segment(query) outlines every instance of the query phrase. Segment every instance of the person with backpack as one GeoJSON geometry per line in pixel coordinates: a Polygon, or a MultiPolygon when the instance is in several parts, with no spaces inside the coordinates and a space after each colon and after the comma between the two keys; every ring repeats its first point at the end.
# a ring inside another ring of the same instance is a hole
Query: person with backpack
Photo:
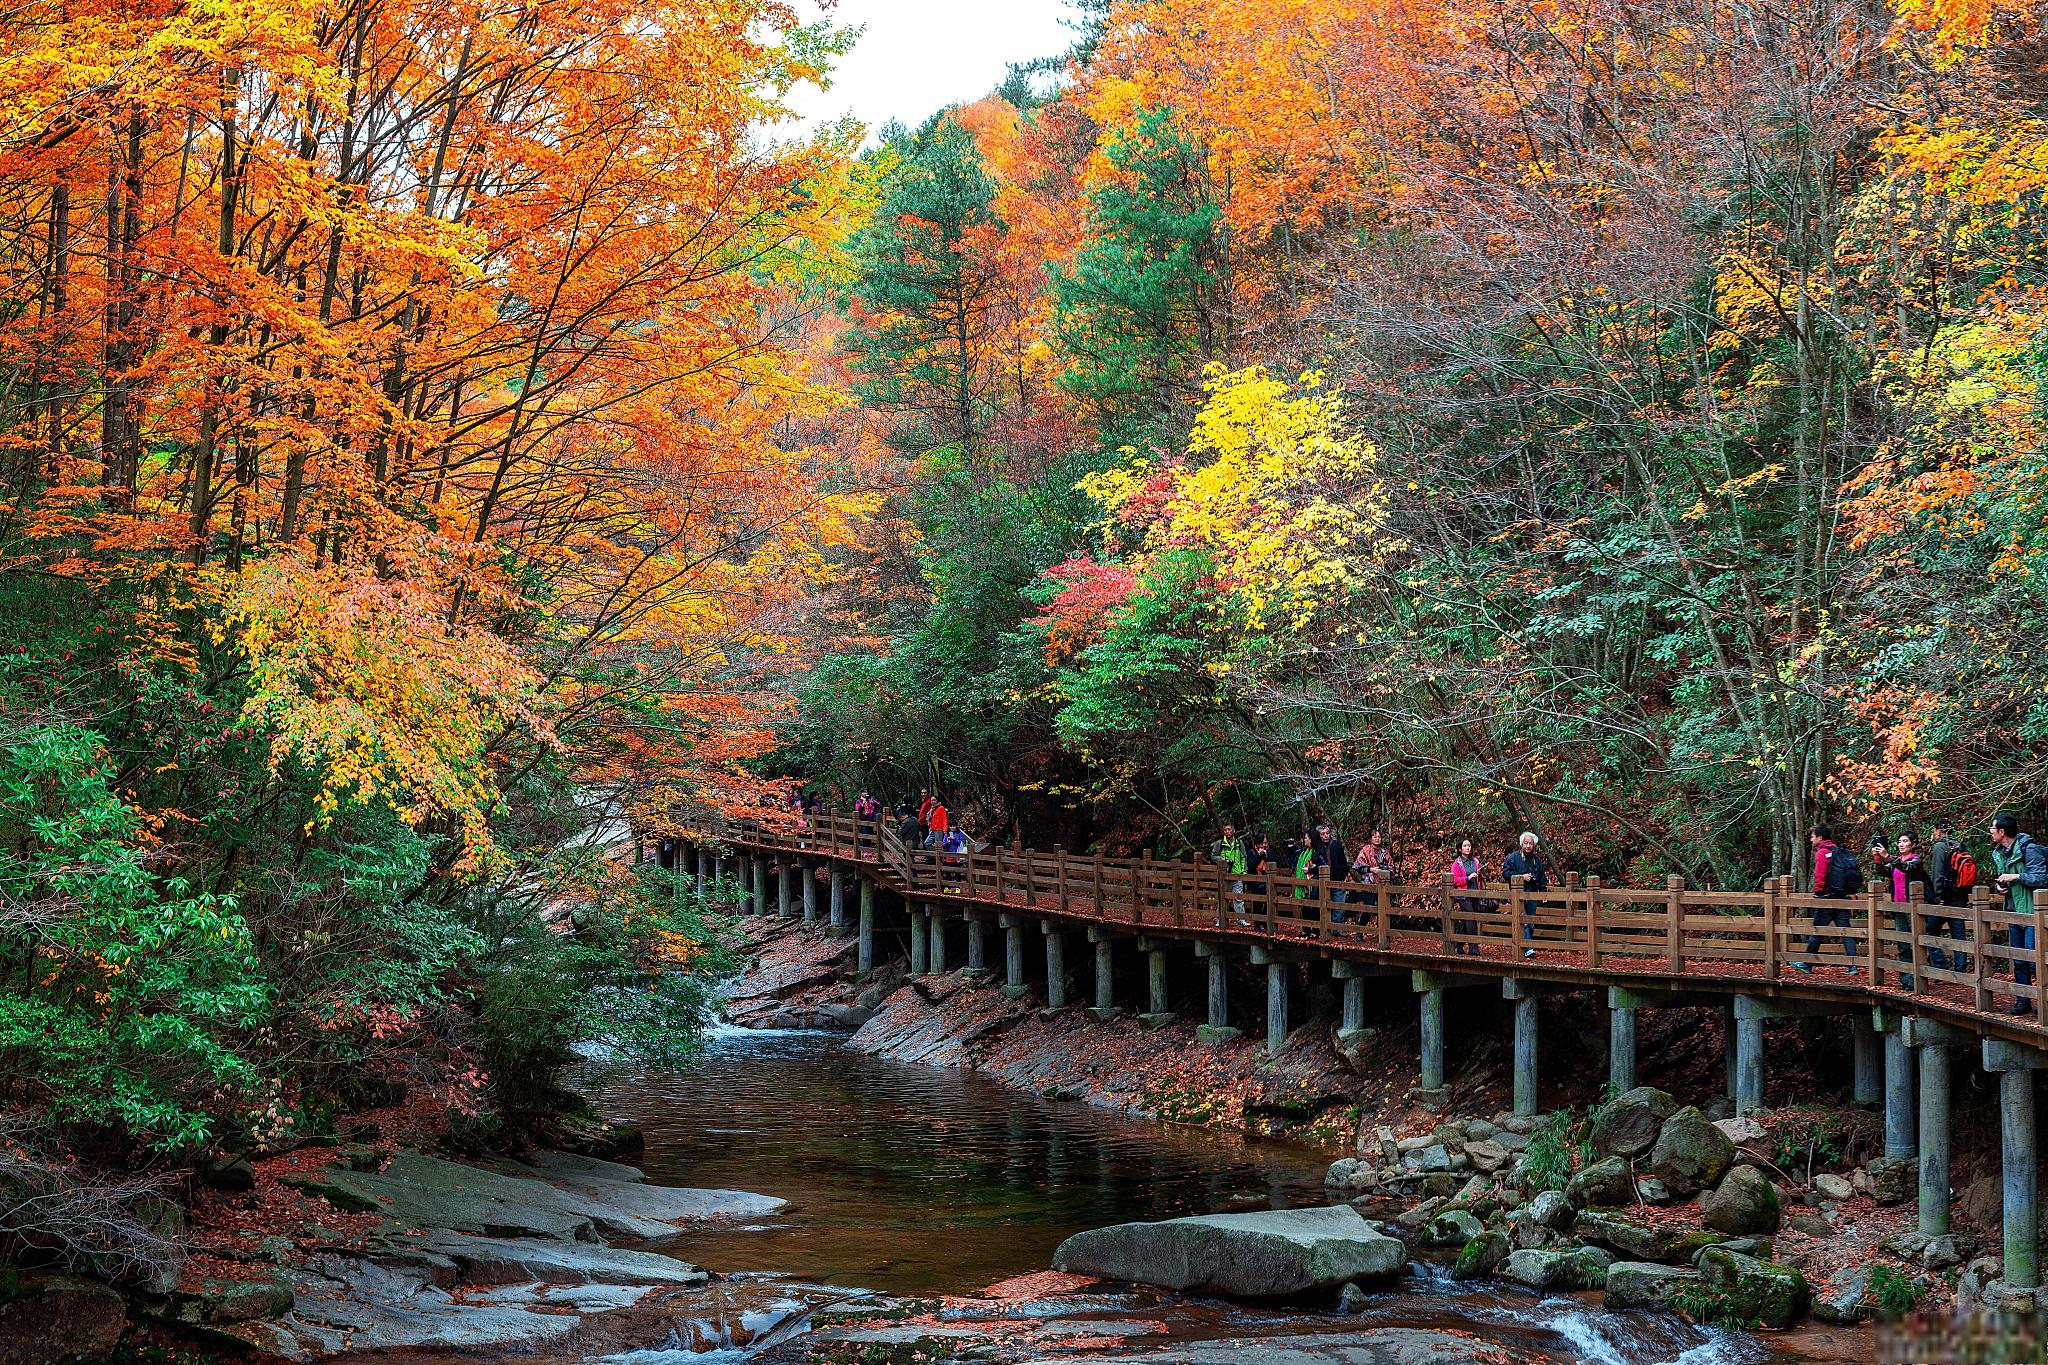
{"type": "MultiPolygon", "coordinates": [[[[1835,842],[1831,826],[1823,823],[1815,826],[1808,837],[1813,853],[1812,895],[1816,898],[1834,901],[1844,901],[1864,888],[1863,873],[1854,853],[1835,842]]],[[[1808,939],[1808,956],[1819,957],[1823,928],[1836,927],[1847,930],[1851,923],[1849,905],[1845,904],[1814,907],[1812,922],[1815,931],[1808,939]]],[[[1855,960],[1861,951],[1857,940],[1843,939],[1844,954],[1852,960],[1848,972],[1856,974],[1855,960]]],[[[1801,961],[1790,964],[1801,971],[1812,971],[1809,963],[1801,961]]]]}
{"type": "MultiPolygon", "coordinates": [[[[1977,885],[1980,870],[1965,844],[1952,837],[1946,820],[1939,820],[1930,825],[1933,841],[1927,860],[1929,902],[1948,908],[1968,908],[1971,890],[1977,885]]],[[[1927,916],[1926,923],[1928,934],[1944,934],[1959,942],[1965,939],[1964,920],[1959,916],[1927,916]]],[[[1951,958],[1943,949],[1929,949],[1928,960],[1931,966],[1963,972],[1970,971],[1968,955],[1959,951],[1951,958]]]]}
{"type": "MultiPolygon", "coordinates": [[[[2010,925],[2007,932],[2008,947],[2030,951],[2034,946],[2033,917],[2036,892],[2048,886],[2048,850],[2030,834],[2019,831],[2016,817],[2009,812],[1998,812],[1991,821],[1992,861],[1997,884],[2004,892],[2007,913],[2028,916],[2028,923],[2010,925]]],[[[2013,981],[2024,986],[2035,981],[2034,962],[2030,959],[2013,961],[2013,981]]],[[[2010,1011],[2014,1015],[2034,1014],[2037,1008],[2032,1000],[2016,999],[2010,1011]]]]}
{"type": "MultiPolygon", "coordinates": [[[[1253,836],[1251,847],[1247,855],[1247,873],[1254,878],[1262,874],[1271,874],[1277,866],[1269,838],[1263,834],[1253,836]]],[[[1255,880],[1246,882],[1247,894],[1256,897],[1264,897],[1268,891],[1269,883],[1255,880]]]]}

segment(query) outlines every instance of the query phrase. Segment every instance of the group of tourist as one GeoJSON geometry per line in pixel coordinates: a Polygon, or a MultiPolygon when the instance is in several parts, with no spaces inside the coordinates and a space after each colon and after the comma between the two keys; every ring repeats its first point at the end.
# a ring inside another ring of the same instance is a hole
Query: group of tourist
{"type": "MultiPolygon", "coordinates": [[[[1814,898],[1845,903],[1814,909],[1807,956],[1820,956],[1823,928],[1848,929],[1852,917],[1847,901],[1873,884],[1896,905],[1918,901],[1944,909],[1966,909],[1981,875],[1975,855],[1945,820],[1930,825],[1931,842],[1923,848],[1917,832],[1905,831],[1889,842],[1878,832],[1861,858],[1836,840],[1831,826],[1819,824],[1808,837],[1813,853],[1811,892],[1814,898]]],[[[2029,923],[2011,923],[2005,930],[2006,947],[2031,950],[2036,944],[2032,922],[2036,892],[2048,887],[2048,847],[2021,829],[2014,814],[1999,811],[1988,824],[1992,884],[2003,897],[2005,912],[2029,917],[2029,923]]],[[[1965,940],[1964,918],[1936,913],[1922,915],[1922,934],[1965,940]]],[[[1970,971],[1968,953],[1929,948],[1925,964],[1939,970],[1970,971]]],[[[2015,957],[2012,980],[2025,986],[2035,982],[2035,962],[2015,957]]],[[[1836,933],[1853,975],[1862,950],[1858,940],[1836,933]]],[[[1912,933],[1912,914],[1893,912],[1893,928],[1912,933]]],[[[2036,1013],[2033,1000],[2016,999],[2010,1009],[2015,1016],[2036,1013]]],[[[1899,960],[1912,961],[1911,944],[1898,944],[1899,960]]],[[[1913,975],[1901,974],[1902,988],[1914,989],[1913,975]]],[[[1790,965],[1810,972],[1811,964],[1800,960],[1790,965]]]]}
{"type": "MultiPolygon", "coordinates": [[[[1806,957],[1819,958],[1824,938],[1840,943],[1852,974],[1861,960],[1861,942],[1849,936],[1852,900],[1873,885],[1895,905],[1920,901],[1933,909],[1922,915],[1923,934],[1965,941],[1965,918],[1939,911],[1967,908],[1980,878],[1978,862],[1966,842],[1945,820],[1931,823],[1925,845],[1916,831],[1874,835],[1861,857],[1837,840],[1830,825],[1820,824],[1811,833],[1811,897],[1840,904],[1814,906],[1806,957]]],[[[1351,905],[1376,906],[1379,896],[1370,888],[1395,881],[1395,863],[1382,831],[1375,827],[1354,854],[1329,821],[1319,821],[1306,833],[1277,845],[1264,833],[1242,834],[1229,822],[1209,848],[1210,859],[1222,870],[1235,913],[1245,915],[1245,896],[1264,897],[1270,877],[1293,877],[1298,898],[1310,895],[1300,882],[1327,881],[1331,922],[1344,923],[1351,905]]],[[[1988,824],[1990,883],[2002,897],[2007,913],[2032,917],[2036,892],[2048,888],[2048,847],[2021,829],[2014,814],[2000,811],[1988,824]]],[[[960,855],[970,846],[943,799],[927,788],[885,813],[904,846],[960,855]]],[[[1474,894],[1489,881],[1471,837],[1461,838],[1446,873],[1454,891],[1454,951],[1477,956],[1478,917],[1497,908],[1498,901],[1474,894]]],[[[1536,833],[1525,830],[1500,862],[1499,881],[1521,879],[1525,894],[1550,890],[1552,875],[1536,833]]],[[[1969,954],[1934,947],[1924,954],[1928,968],[1969,971],[1969,954]]],[[[857,820],[874,827],[886,818],[882,804],[864,787],[852,808],[857,820]]],[[[2030,922],[2011,924],[2003,936],[2009,948],[2033,949],[2034,929],[2030,922]]],[[[2032,985],[2036,974],[2033,960],[2014,959],[2013,981],[2032,985]]],[[[815,814],[819,802],[797,790],[789,796],[793,812],[815,814]]],[[[1894,930],[1912,932],[1911,912],[1892,913],[1894,930]]],[[[2034,1001],[2020,998],[2011,1007],[2014,1014],[2034,1014],[2034,1001]]],[[[1912,962],[1911,944],[1898,944],[1899,960],[1912,962]]],[[[1813,964],[1799,959],[1791,967],[1810,972],[1813,964]]],[[[1913,990],[1913,976],[1904,972],[1901,986],[1913,990]]],[[[1524,940],[1534,940],[1534,926],[1524,924],[1524,940]]]]}

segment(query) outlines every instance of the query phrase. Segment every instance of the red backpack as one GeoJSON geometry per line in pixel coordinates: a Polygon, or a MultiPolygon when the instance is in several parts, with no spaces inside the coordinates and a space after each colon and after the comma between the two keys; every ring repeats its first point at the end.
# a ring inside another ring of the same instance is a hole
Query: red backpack
{"type": "Polygon", "coordinates": [[[1952,886],[1959,890],[1967,890],[1978,885],[1978,872],[1977,865],[1968,850],[1959,847],[1953,850],[1949,856],[1949,868],[1952,886]]]}

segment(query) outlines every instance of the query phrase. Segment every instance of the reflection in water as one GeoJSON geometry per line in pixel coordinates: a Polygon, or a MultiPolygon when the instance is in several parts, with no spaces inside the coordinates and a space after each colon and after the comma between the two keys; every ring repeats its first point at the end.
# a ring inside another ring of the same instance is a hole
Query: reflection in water
{"type": "MultiPolygon", "coordinates": [[[[752,1226],[694,1232],[671,1251],[742,1280],[716,1290],[730,1303],[607,1365],[718,1365],[749,1359],[767,1340],[806,1329],[810,1306],[840,1294],[813,1286],[834,1285],[904,1294],[970,1293],[1002,1278],[1044,1269],[1056,1244],[1074,1231],[1116,1221],[1326,1201],[1323,1155],[1305,1149],[1142,1123],[1013,1091],[978,1075],[884,1062],[844,1049],[834,1035],[722,1029],[688,1074],[631,1071],[593,1062],[578,1083],[607,1116],[640,1124],[647,1138],[639,1164],[658,1182],[751,1189],[791,1200],[788,1213],[752,1226]]],[[[1501,1346],[1517,1359],[1585,1361],[1605,1365],[1733,1365],[1798,1358],[1752,1339],[1707,1332],[1670,1316],[1609,1314],[1586,1299],[1451,1282],[1439,1269],[1422,1264],[1407,1285],[1375,1294],[1363,1315],[1345,1318],[1304,1305],[1255,1306],[1127,1293],[1045,1306],[1107,1332],[1139,1325],[1144,1345],[1303,1337],[1335,1344],[1390,1326],[1451,1328],[1501,1346]]]]}
{"type": "Polygon", "coordinates": [[[1240,1200],[1245,1208],[1323,1202],[1324,1157],[1302,1148],[1251,1143],[1195,1130],[1171,1130],[1013,1091],[978,1075],[883,1062],[846,1050],[827,1034],[721,1031],[688,1074],[592,1068],[580,1083],[607,1116],[640,1124],[647,1138],[639,1163],[655,1181],[752,1190],[787,1198],[795,1208],[772,1224],[690,1235],[688,1257],[720,1271],[763,1271],[904,1293],[970,1291],[1007,1276],[1045,1268],[1056,1244],[1075,1231],[1111,1222],[1208,1212],[1240,1200]]]}

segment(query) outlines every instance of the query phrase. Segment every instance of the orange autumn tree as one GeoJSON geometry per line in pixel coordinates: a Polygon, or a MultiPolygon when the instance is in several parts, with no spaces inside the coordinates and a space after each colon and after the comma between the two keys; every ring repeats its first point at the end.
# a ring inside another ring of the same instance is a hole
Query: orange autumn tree
{"type": "Polygon", "coordinates": [[[784,345],[794,317],[857,210],[835,141],[775,142],[782,92],[819,72],[838,39],[765,0],[647,10],[640,6],[231,5],[198,10],[36,5],[9,14],[0,91],[12,133],[0,146],[12,308],[0,339],[12,376],[0,432],[15,507],[13,563],[81,582],[146,579],[218,600],[263,683],[249,708],[303,759],[455,819],[472,856],[481,850],[489,784],[458,772],[515,727],[537,742],[561,742],[630,799],[670,767],[656,819],[687,789],[743,800],[741,768],[765,717],[735,677],[775,655],[775,607],[807,570],[801,544],[847,512],[805,452],[778,439],[777,425],[824,401],[784,345]],[[468,737],[435,741],[377,679],[410,670],[468,737]],[[372,619],[402,602],[407,629],[377,643],[309,607],[357,600],[372,619]]]}
{"type": "MultiPolygon", "coordinates": [[[[796,135],[782,102],[796,83],[821,80],[845,37],[775,0],[661,4],[359,0],[207,5],[37,0],[0,18],[0,727],[61,732],[37,752],[92,753],[122,837],[76,844],[77,817],[34,813],[15,798],[46,789],[33,774],[0,795],[0,825],[50,831],[21,883],[91,858],[119,866],[120,913],[90,921],[81,959],[181,951],[152,927],[152,904],[202,903],[230,918],[234,1012],[189,997],[151,1004],[151,1014],[209,1042],[174,1087],[182,1135],[241,1125],[259,1080],[267,1124],[394,1047],[391,1022],[464,1001],[455,1023],[508,1110],[541,1100],[574,1035],[638,1026],[642,1042],[687,1041],[716,955],[696,911],[618,855],[642,837],[700,829],[765,792],[759,770],[802,607],[868,505],[863,464],[828,446],[841,401],[809,341],[847,270],[844,242],[872,199],[848,166],[852,129],[796,135]],[[554,932],[571,905],[580,936],[554,932]]],[[[0,987],[0,1066],[56,1097],[64,1087],[16,1060],[57,1055],[54,1015],[0,987]]],[[[9,972],[34,943],[0,927],[0,979],[57,982],[9,972]]]]}

